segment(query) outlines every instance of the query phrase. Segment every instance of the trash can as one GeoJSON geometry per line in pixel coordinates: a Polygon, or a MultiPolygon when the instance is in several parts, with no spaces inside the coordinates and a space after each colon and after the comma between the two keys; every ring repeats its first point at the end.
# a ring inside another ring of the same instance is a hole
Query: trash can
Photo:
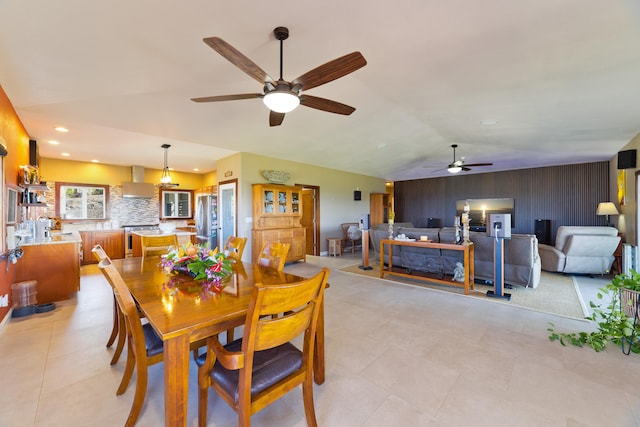
{"type": "Polygon", "coordinates": [[[32,314],[36,312],[37,298],[37,281],[33,280],[31,281],[26,281],[13,283],[11,286],[13,306],[12,317],[23,317],[32,314]]]}

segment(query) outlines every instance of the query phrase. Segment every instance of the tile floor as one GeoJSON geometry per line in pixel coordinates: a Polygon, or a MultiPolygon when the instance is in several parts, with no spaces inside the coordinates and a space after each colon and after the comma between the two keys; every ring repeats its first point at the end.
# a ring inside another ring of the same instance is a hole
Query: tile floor
{"type": "MultiPolygon", "coordinates": [[[[405,426],[640,426],[640,355],[624,356],[617,346],[600,353],[553,343],[547,339],[547,323],[552,321],[562,330],[584,330],[590,326],[586,322],[535,312],[492,301],[486,301],[338,272],[339,267],[359,262],[358,254],[354,257],[310,257],[308,262],[288,265],[285,270],[307,276],[326,264],[332,269],[326,300],[327,381],[315,389],[315,404],[319,426],[372,427],[405,426]]],[[[95,267],[83,267],[82,290],[74,300],[58,304],[56,311],[8,321],[0,331],[0,426],[123,426],[133,397],[133,385],[122,397],[114,395],[124,367],[124,356],[116,366],[109,366],[112,350],[104,347],[112,323],[112,292],[95,267]]],[[[300,390],[295,390],[280,401],[252,417],[254,426],[305,426],[300,390]]],[[[137,426],[163,426],[162,364],[151,367],[147,399],[137,426]]],[[[234,413],[211,391],[208,426],[235,426],[236,420],[234,413]]],[[[197,426],[196,365],[192,365],[188,426],[197,426]]]]}

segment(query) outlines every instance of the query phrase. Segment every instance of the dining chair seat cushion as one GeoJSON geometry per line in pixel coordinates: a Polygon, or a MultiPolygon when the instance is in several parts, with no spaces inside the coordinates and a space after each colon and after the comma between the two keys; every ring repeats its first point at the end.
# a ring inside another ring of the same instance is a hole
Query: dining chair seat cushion
{"type": "MultiPolygon", "coordinates": [[[[263,391],[301,368],[302,364],[302,352],[292,344],[288,342],[280,346],[254,353],[254,361],[252,379],[251,394],[254,395],[263,391]]],[[[214,367],[210,373],[211,377],[230,395],[235,396],[235,401],[238,402],[238,392],[239,370],[229,370],[224,367],[217,360],[214,367]]],[[[236,352],[241,350],[242,344],[242,339],[238,339],[229,344],[225,345],[225,349],[231,352],[236,352]]]]}
{"type": "Polygon", "coordinates": [[[161,338],[157,334],[149,323],[145,323],[147,324],[142,325],[146,346],[147,357],[153,356],[159,354],[163,352],[163,342],[161,338]]]}

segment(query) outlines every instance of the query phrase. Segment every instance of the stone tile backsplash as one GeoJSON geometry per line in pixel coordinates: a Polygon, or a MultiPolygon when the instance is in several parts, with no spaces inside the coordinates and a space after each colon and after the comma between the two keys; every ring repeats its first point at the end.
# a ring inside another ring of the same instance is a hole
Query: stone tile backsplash
{"type": "MultiPolygon", "coordinates": [[[[139,225],[156,224],[160,223],[159,214],[159,190],[155,188],[153,198],[128,198],[122,197],[122,185],[109,186],[108,220],[96,221],[91,221],[63,222],[63,230],[68,231],[83,231],[107,229],[118,229],[127,225],[139,225]]],[[[49,190],[46,194],[46,200],[47,206],[46,216],[51,218],[55,217],[56,206],[55,193],[55,182],[47,182],[49,190]]],[[[182,227],[187,225],[185,220],[171,221],[175,222],[177,227],[182,227]]]]}

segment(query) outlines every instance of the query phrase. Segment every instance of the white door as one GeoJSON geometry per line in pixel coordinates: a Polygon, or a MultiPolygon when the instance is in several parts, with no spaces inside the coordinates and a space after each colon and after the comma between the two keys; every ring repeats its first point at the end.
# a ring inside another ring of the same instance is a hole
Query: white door
{"type": "Polygon", "coordinates": [[[219,246],[221,249],[229,236],[236,236],[237,230],[236,211],[237,213],[237,200],[236,196],[237,190],[237,180],[225,183],[221,183],[218,187],[219,203],[219,246]]]}

